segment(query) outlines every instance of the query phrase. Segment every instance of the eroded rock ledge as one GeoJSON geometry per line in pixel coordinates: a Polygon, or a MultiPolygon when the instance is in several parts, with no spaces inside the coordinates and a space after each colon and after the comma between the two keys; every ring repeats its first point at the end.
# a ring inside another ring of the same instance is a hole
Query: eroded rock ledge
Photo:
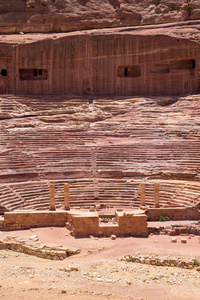
{"type": "Polygon", "coordinates": [[[200,18],[200,4],[198,0],[189,1],[179,0],[145,0],[141,1],[133,0],[103,0],[105,1],[79,0],[72,1],[66,0],[6,0],[8,1],[0,0],[0,33],[38,32],[62,32],[88,29],[112,27],[129,26],[178,22],[188,20],[196,20],[200,18]]]}

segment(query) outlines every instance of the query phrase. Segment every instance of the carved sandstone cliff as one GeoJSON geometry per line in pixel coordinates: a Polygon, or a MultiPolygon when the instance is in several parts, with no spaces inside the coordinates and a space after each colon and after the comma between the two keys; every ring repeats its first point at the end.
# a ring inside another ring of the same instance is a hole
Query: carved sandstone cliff
{"type": "Polygon", "coordinates": [[[65,0],[0,0],[0,33],[38,32],[67,32],[77,30],[114,27],[155,24],[173,22],[178,22],[186,20],[198,20],[200,17],[200,2],[197,0],[190,1],[180,0],[108,0],[101,1],[87,0],[75,0],[73,1],[65,0]]]}
{"type": "Polygon", "coordinates": [[[33,34],[0,36],[0,93],[27,94],[66,94],[87,95],[91,97],[95,95],[123,96],[142,95],[179,95],[200,93],[200,39],[199,35],[200,21],[193,21],[195,24],[184,23],[173,25],[164,25],[95,30],[72,33],[42,34],[33,35],[33,34]]]}

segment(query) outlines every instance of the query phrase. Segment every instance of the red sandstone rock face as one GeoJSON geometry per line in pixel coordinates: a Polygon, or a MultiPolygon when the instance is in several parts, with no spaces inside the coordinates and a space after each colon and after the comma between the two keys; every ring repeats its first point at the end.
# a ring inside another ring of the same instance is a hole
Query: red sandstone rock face
{"type": "Polygon", "coordinates": [[[97,95],[122,96],[145,95],[175,95],[194,94],[200,92],[200,56],[199,47],[200,43],[199,32],[200,22],[194,20],[193,24],[185,23],[178,25],[164,25],[94,30],[73,33],[43,34],[8,35],[0,37],[0,93],[23,94],[64,94],[87,95],[92,97],[97,95]]]}
{"type": "Polygon", "coordinates": [[[145,0],[141,1],[135,0],[106,0],[102,1],[86,0],[65,1],[61,0],[6,0],[8,1],[0,0],[0,33],[16,33],[21,31],[26,32],[63,32],[75,30],[98,28],[126,26],[140,25],[171,22],[177,22],[185,20],[192,20],[199,19],[200,15],[200,4],[198,0],[194,0],[184,6],[184,0],[153,0],[149,1],[145,0]],[[190,9],[186,8],[190,5],[190,9]]]}

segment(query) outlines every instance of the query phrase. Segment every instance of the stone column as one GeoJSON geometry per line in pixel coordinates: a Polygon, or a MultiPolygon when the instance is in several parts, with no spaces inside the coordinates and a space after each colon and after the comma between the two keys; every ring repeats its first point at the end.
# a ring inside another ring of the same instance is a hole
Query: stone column
{"type": "Polygon", "coordinates": [[[155,208],[159,208],[159,183],[157,183],[159,182],[155,183],[154,187],[155,195],[155,208]]]}
{"type": "Polygon", "coordinates": [[[64,184],[64,208],[65,210],[69,210],[69,184],[64,184]]]}
{"type": "Polygon", "coordinates": [[[141,191],[141,206],[145,206],[145,183],[141,183],[140,185],[141,191]]]}
{"type": "Polygon", "coordinates": [[[54,184],[50,184],[50,206],[49,210],[54,211],[56,210],[55,205],[55,185],[54,184]]]}

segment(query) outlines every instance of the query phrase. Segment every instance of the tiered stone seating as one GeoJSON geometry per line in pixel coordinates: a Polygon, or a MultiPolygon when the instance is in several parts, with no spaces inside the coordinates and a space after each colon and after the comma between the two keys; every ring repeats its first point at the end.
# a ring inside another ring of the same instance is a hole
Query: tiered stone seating
{"type": "Polygon", "coordinates": [[[174,200],[173,202],[172,200],[177,193],[177,191],[182,189],[187,182],[183,182],[166,180],[167,181],[161,181],[160,184],[159,189],[160,189],[159,193],[160,205],[171,206],[178,206],[182,204],[180,203],[178,203],[174,200]]]}
{"type": "Polygon", "coordinates": [[[69,183],[69,199],[70,207],[77,207],[81,208],[82,207],[86,208],[85,207],[89,208],[90,206],[95,204],[95,198],[94,194],[95,190],[95,185],[93,179],[87,179],[82,178],[84,179],[79,179],[63,180],[65,181],[60,180],[56,182],[52,182],[55,183],[55,201],[57,208],[58,206],[62,207],[64,203],[64,183],[69,183]]]}
{"type": "Polygon", "coordinates": [[[24,202],[22,198],[15,192],[15,188],[14,190],[11,185],[3,186],[5,185],[1,186],[0,187],[0,202],[1,206],[6,208],[8,210],[14,210],[20,208],[24,206],[24,202]]]}
{"type": "Polygon", "coordinates": [[[13,185],[13,188],[18,195],[24,200],[22,209],[35,209],[40,210],[49,208],[49,186],[47,182],[42,182],[40,181],[38,185],[37,182],[28,182],[21,184],[22,183],[13,185]]]}
{"type": "MultiPolygon", "coordinates": [[[[9,184],[5,187],[2,183],[0,186],[0,202],[3,206],[9,210],[20,209],[25,210],[23,209],[42,210],[49,209],[50,203],[50,193],[49,189],[50,183],[49,181],[32,181],[30,182],[9,184]]],[[[94,204],[94,186],[92,180],[83,179],[77,180],[69,180],[70,188],[70,207],[89,207],[94,204]]],[[[67,181],[50,181],[55,184],[55,204],[58,209],[63,207],[64,203],[64,184],[67,181]]]]}
{"type": "Polygon", "coordinates": [[[200,184],[195,182],[193,183],[189,182],[184,185],[182,189],[178,190],[176,194],[171,198],[170,204],[172,207],[174,202],[177,205],[181,204],[182,205],[194,205],[200,202],[200,184]]]}
{"type": "MultiPolygon", "coordinates": [[[[117,207],[138,208],[140,205],[140,180],[122,179],[100,179],[98,182],[91,179],[73,179],[67,181],[70,187],[69,192],[70,208],[88,208],[92,205],[99,204],[108,208],[117,207]]],[[[7,184],[5,188],[1,183],[0,188],[0,202],[3,207],[8,210],[21,209],[25,209],[42,210],[49,209],[50,203],[50,190],[49,192],[50,181],[31,181],[31,182],[7,184]]],[[[160,186],[159,200],[160,206],[188,206],[197,204],[200,200],[200,182],[159,180],[160,186]]],[[[50,182],[55,184],[55,204],[57,209],[63,208],[64,202],[64,186],[65,180],[59,180],[50,182]]],[[[154,181],[145,181],[145,204],[150,207],[154,207],[154,181]]]]}
{"type": "Polygon", "coordinates": [[[105,205],[108,207],[139,207],[140,205],[140,181],[134,181],[130,179],[123,179],[119,178],[121,179],[100,179],[98,182],[98,202],[101,204],[105,205]]]}
{"type": "Polygon", "coordinates": [[[169,206],[186,205],[199,200],[200,162],[200,141],[199,136],[200,102],[198,96],[181,98],[169,106],[167,100],[142,98],[124,99],[94,99],[93,104],[89,105],[88,100],[80,98],[70,99],[65,96],[44,96],[32,97],[7,95],[0,98],[1,133],[0,144],[0,204],[11,210],[18,208],[37,209],[49,209],[49,181],[56,183],[56,207],[61,207],[63,203],[63,182],[70,182],[70,206],[75,207],[89,206],[96,203],[104,204],[110,207],[115,206],[138,207],[140,203],[140,195],[139,182],[146,181],[146,203],[149,207],[154,205],[154,191],[153,180],[160,181],[160,204],[169,206]]]}

